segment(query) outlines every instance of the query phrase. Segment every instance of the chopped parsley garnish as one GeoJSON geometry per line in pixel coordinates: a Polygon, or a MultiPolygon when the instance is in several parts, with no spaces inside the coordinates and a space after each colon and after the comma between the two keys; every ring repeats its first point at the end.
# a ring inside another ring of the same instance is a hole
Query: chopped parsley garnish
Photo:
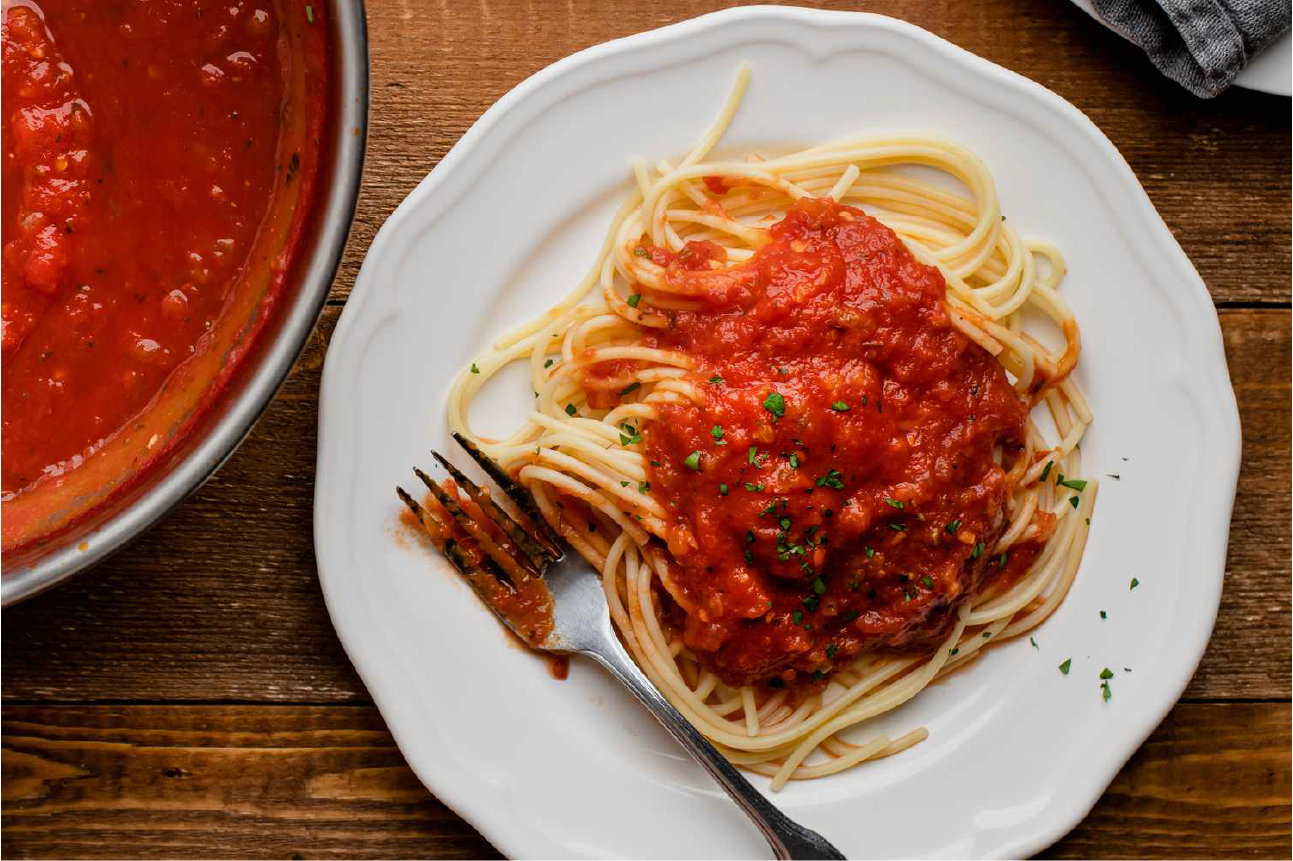
{"type": "Polygon", "coordinates": [[[803,618],[803,613],[799,610],[795,610],[792,615],[792,620],[794,624],[798,625],[802,624],[803,618]]]}
{"type": "Polygon", "coordinates": [[[1107,703],[1111,700],[1111,688],[1108,681],[1103,681],[1101,684],[1102,697],[1103,701],[1107,703]]]}
{"type": "Polygon", "coordinates": [[[825,594],[826,590],[825,582],[820,577],[816,577],[811,584],[815,594],[820,595],[818,596],[825,594]]]}
{"type": "Polygon", "coordinates": [[[830,469],[825,475],[816,479],[816,485],[819,487],[825,487],[840,490],[844,489],[844,485],[841,479],[841,475],[839,471],[835,469],[830,469]]]}
{"type": "Polygon", "coordinates": [[[837,646],[833,643],[826,645],[825,653],[828,659],[833,659],[834,656],[837,649],[837,646]]]}
{"type": "Polygon", "coordinates": [[[640,481],[638,484],[638,488],[639,492],[644,494],[650,492],[650,482],[644,481],[640,481]]]}
{"type": "Polygon", "coordinates": [[[756,539],[756,538],[752,530],[747,530],[745,542],[749,543],[753,543],[756,539]]]}
{"type": "Polygon", "coordinates": [[[1107,614],[1105,610],[1100,610],[1099,613],[1101,619],[1104,620],[1108,618],[1107,614]]]}
{"type": "Polygon", "coordinates": [[[983,553],[985,546],[982,542],[979,542],[974,545],[969,558],[976,559],[983,553]]]}
{"type": "Polygon", "coordinates": [[[782,530],[787,530],[790,528],[791,522],[789,518],[784,517],[779,519],[779,524],[782,530]]]}
{"type": "Polygon", "coordinates": [[[865,549],[865,554],[869,559],[875,556],[875,551],[872,547],[868,546],[865,549]]]}
{"type": "Polygon", "coordinates": [[[910,602],[911,596],[908,591],[904,589],[902,594],[903,596],[904,602],[910,602]]]}
{"type": "Polygon", "coordinates": [[[714,375],[709,379],[709,383],[718,385],[724,383],[724,379],[718,375],[714,375]]]}
{"type": "Polygon", "coordinates": [[[791,453],[788,459],[789,465],[793,468],[797,469],[799,466],[799,461],[798,457],[796,453],[791,453]]]}
{"type": "Polygon", "coordinates": [[[904,508],[904,504],[902,501],[890,498],[886,498],[884,502],[892,507],[902,510],[904,508]]]}
{"type": "Polygon", "coordinates": [[[894,531],[901,532],[905,532],[907,528],[906,524],[894,523],[890,523],[888,527],[894,531]]]}
{"type": "Polygon", "coordinates": [[[767,395],[763,403],[764,409],[771,413],[776,419],[785,415],[785,399],[780,393],[773,391],[767,395]]]}
{"type": "Polygon", "coordinates": [[[814,594],[805,597],[802,602],[806,609],[810,611],[816,611],[819,601],[818,595],[814,594]]]}
{"type": "Polygon", "coordinates": [[[931,576],[926,575],[920,579],[922,583],[926,588],[933,589],[933,581],[931,576]]]}
{"type": "Polygon", "coordinates": [[[572,404],[567,404],[565,407],[565,412],[570,416],[575,416],[577,413],[577,408],[572,404]]]}
{"type": "Polygon", "coordinates": [[[722,497],[728,495],[728,485],[725,483],[720,483],[719,488],[719,493],[722,497]]]}
{"type": "Polygon", "coordinates": [[[622,389],[619,393],[621,397],[629,394],[637,390],[641,386],[641,382],[634,382],[629,384],[622,389]]]}
{"type": "Polygon", "coordinates": [[[744,487],[747,491],[754,492],[762,492],[764,488],[764,483],[755,483],[745,482],[744,487]]]}
{"type": "Polygon", "coordinates": [[[544,364],[544,368],[551,367],[554,363],[554,359],[548,358],[544,364]]]}
{"type": "Polygon", "coordinates": [[[628,487],[630,483],[630,482],[625,480],[621,480],[619,484],[623,487],[628,487]]]}
{"type": "Polygon", "coordinates": [[[1099,675],[1099,678],[1103,680],[1107,680],[1114,677],[1114,673],[1106,666],[1099,675]]]}
{"type": "Polygon", "coordinates": [[[1045,466],[1040,476],[1040,481],[1045,482],[1049,475],[1054,465],[1054,461],[1048,461],[1045,466]]]}
{"type": "Polygon", "coordinates": [[[989,631],[985,631],[980,635],[985,639],[990,638],[993,634],[989,631]]]}
{"type": "Polygon", "coordinates": [[[997,559],[999,566],[1003,569],[1005,568],[1008,560],[1008,553],[1004,552],[997,559]]]}
{"type": "Polygon", "coordinates": [[[687,467],[694,471],[700,472],[700,458],[702,453],[699,451],[694,451],[689,455],[688,455],[684,462],[687,467]]]}
{"type": "Polygon", "coordinates": [[[754,560],[753,554],[751,550],[747,548],[745,551],[744,556],[746,564],[753,564],[754,560]]]}
{"type": "Polygon", "coordinates": [[[641,298],[641,294],[637,293],[629,296],[626,301],[629,306],[634,308],[638,307],[641,298]]]}
{"type": "Polygon", "coordinates": [[[1071,667],[1071,659],[1066,659],[1065,661],[1058,665],[1058,668],[1063,675],[1068,675],[1071,667]]]}
{"type": "Polygon", "coordinates": [[[1073,508],[1076,509],[1079,507],[1080,501],[1077,496],[1072,496],[1068,499],[1073,508]]]}
{"type": "Polygon", "coordinates": [[[1130,582],[1129,589],[1135,589],[1139,584],[1139,580],[1133,577],[1130,582]]]}
{"type": "Polygon", "coordinates": [[[715,424],[710,432],[711,435],[717,444],[726,444],[723,438],[724,434],[724,430],[721,425],[715,424]]]}
{"type": "Polygon", "coordinates": [[[1112,473],[1111,474],[1107,474],[1108,476],[1109,477],[1115,480],[1120,480],[1121,477],[1120,474],[1112,473]]]}
{"type": "Polygon", "coordinates": [[[958,519],[949,523],[945,526],[945,530],[948,534],[955,535],[959,529],[962,521],[958,519]]]}
{"type": "Polygon", "coordinates": [[[1031,635],[1029,639],[1031,646],[1035,649],[1040,649],[1034,638],[1031,635]]]}
{"type": "Polygon", "coordinates": [[[753,445],[748,448],[747,459],[748,463],[752,465],[760,466],[758,447],[753,445]]]}
{"type": "Polygon", "coordinates": [[[476,363],[472,363],[470,367],[470,372],[473,374],[479,374],[480,371],[476,363]]]}
{"type": "Polygon", "coordinates": [[[620,440],[622,447],[642,442],[642,435],[635,427],[626,422],[621,425],[620,440]]]}
{"type": "Polygon", "coordinates": [[[1070,478],[1062,480],[1056,483],[1060,486],[1066,487],[1081,492],[1086,486],[1088,481],[1070,478]]]}
{"type": "Polygon", "coordinates": [[[948,651],[948,656],[954,656],[959,653],[959,647],[954,647],[948,651]]]}
{"type": "Polygon", "coordinates": [[[314,25],[315,18],[313,6],[307,4],[305,8],[306,13],[307,21],[310,25],[314,25]]]}
{"type": "Polygon", "coordinates": [[[834,411],[841,412],[847,412],[850,408],[846,402],[842,401],[836,401],[830,406],[834,411]]]}

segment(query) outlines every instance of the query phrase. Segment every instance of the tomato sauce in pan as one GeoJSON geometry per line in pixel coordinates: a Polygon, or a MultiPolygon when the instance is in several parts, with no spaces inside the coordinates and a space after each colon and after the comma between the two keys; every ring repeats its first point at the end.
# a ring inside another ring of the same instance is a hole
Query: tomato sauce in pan
{"type": "MultiPolygon", "coordinates": [[[[325,26],[314,26],[323,8],[289,0],[155,0],[123,3],[86,0],[12,0],[3,6],[3,165],[0,266],[0,347],[2,351],[0,493],[6,503],[43,485],[55,484],[92,458],[152,405],[170,376],[212,345],[214,329],[252,266],[269,267],[265,258],[252,259],[279,191],[294,183],[304,202],[320,163],[320,129],[328,109],[325,26]],[[300,146],[284,143],[290,110],[305,111],[314,131],[300,146]],[[304,102],[291,103],[289,82],[303,64],[313,69],[304,102]],[[304,37],[287,39],[288,18],[304,37]]],[[[305,237],[294,227],[282,257],[289,261],[305,237]]],[[[230,372],[240,355],[232,353],[223,372],[230,372]]]]}

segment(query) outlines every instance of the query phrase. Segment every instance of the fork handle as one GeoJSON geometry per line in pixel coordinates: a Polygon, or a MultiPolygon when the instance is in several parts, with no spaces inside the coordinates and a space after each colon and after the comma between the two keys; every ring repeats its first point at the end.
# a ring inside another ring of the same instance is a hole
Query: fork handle
{"type": "Polygon", "coordinates": [[[613,632],[607,631],[608,637],[594,649],[584,652],[600,663],[631,691],[665,728],[711,775],[762,832],[778,859],[845,859],[844,855],[819,834],[796,823],[767,800],[751,783],[672,706],[631,659],[613,632]]]}

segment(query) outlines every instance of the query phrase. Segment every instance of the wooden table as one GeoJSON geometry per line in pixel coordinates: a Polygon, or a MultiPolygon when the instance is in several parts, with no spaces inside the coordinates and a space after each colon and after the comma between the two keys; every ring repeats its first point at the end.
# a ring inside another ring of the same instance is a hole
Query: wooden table
{"type": "MultiPolygon", "coordinates": [[[[91,573],[3,614],[3,851],[6,857],[471,857],[497,854],[488,843],[425,790],[408,770],[333,633],[316,580],[310,533],[317,390],[326,345],[375,229],[480,114],[509,88],[552,61],[589,45],[690,17],[721,5],[709,0],[592,3],[491,0],[460,4],[371,0],[372,120],[364,189],[349,249],[322,321],[287,384],[246,443],[213,480],[147,535],[91,573]]],[[[1143,58],[1070,4],[1049,0],[970,2],[875,0],[866,9],[898,15],[1051,88],[1085,111],[1121,150],[1207,283],[1217,304],[1244,428],[1244,453],[1222,604],[1211,646],[1182,701],[1120,774],[1085,822],[1045,854],[1058,857],[1286,857],[1290,856],[1290,105],[1287,99],[1233,89],[1213,102],[1198,101],[1156,74],[1143,58]]],[[[1181,469],[1208,469],[1204,453],[1181,469]]]]}

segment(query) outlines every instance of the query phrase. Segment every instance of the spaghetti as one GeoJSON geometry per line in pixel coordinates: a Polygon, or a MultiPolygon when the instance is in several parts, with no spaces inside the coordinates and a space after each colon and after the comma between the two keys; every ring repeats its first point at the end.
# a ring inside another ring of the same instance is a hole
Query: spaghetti
{"type": "Polygon", "coordinates": [[[448,421],[530,488],[545,519],[601,572],[612,619],[632,656],[667,698],[736,764],[771,777],[773,788],[895,753],[925,738],[922,728],[897,738],[866,734],[865,722],[902,704],[988,647],[1034,629],[1057,608],[1076,577],[1098,484],[1081,478],[1079,443],[1093,415],[1070,375],[1081,351],[1077,323],[1057,291],[1066,271],[1057,247],[1020,237],[1002,215],[991,177],[977,156],[947,140],[908,136],[846,141],[770,158],[706,162],[737,110],[750,76],[744,67],[716,123],[681,163],[634,164],[636,189],[618,210],[594,266],[563,301],[494,345],[454,381],[448,421]],[[504,440],[481,439],[468,426],[468,410],[482,383],[516,360],[528,362],[535,403],[527,421],[504,440]],[[910,164],[945,173],[968,189],[968,197],[904,172],[910,164]],[[1051,350],[1024,328],[1047,318],[1063,339],[1051,350]]]}

